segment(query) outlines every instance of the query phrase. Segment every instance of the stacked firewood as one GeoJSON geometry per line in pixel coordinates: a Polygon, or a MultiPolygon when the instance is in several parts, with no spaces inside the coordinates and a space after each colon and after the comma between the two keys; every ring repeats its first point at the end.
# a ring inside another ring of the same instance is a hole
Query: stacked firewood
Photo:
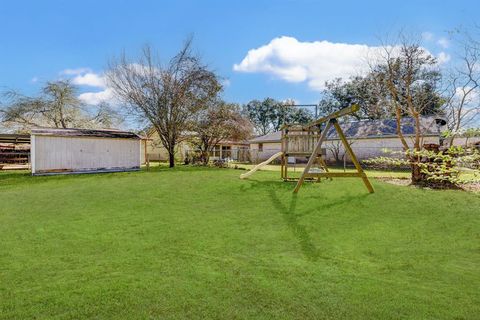
{"type": "Polygon", "coordinates": [[[30,150],[29,146],[16,145],[4,144],[0,144],[0,164],[26,164],[29,162],[29,158],[30,150]]]}

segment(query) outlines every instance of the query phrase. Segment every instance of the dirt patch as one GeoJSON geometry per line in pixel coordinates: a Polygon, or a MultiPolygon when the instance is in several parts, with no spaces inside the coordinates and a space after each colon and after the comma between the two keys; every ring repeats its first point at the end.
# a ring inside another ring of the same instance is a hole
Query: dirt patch
{"type": "Polygon", "coordinates": [[[376,179],[381,181],[384,182],[391,184],[403,186],[408,186],[411,184],[411,180],[407,178],[402,178],[384,177],[377,177],[376,179]]]}

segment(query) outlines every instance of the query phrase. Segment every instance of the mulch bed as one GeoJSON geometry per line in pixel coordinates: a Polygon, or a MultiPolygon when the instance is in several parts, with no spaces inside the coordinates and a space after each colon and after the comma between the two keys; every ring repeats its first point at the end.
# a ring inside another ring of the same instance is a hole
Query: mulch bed
{"type": "Polygon", "coordinates": [[[480,183],[476,182],[477,183],[470,183],[462,185],[462,189],[467,191],[480,193],[480,183]]]}
{"type": "MultiPolygon", "coordinates": [[[[382,177],[378,177],[375,179],[391,184],[401,186],[405,186],[416,187],[411,185],[411,180],[407,178],[402,178],[382,177]]],[[[459,189],[462,190],[470,192],[476,192],[480,193],[480,183],[467,183],[459,186],[459,189]]]]}

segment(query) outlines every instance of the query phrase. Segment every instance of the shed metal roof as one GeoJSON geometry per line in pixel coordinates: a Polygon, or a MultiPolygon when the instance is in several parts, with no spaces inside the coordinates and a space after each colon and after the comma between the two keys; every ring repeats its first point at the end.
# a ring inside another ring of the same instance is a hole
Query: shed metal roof
{"type": "Polygon", "coordinates": [[[86,129],[70,128],[66,129],[54,128],[37,128],[31,130],[31,135],[46,136],[51,136],[74,137],[88,137],[109,138],[132,139],[141,139],[141,137],[135,133],[131,132],[112,129],[86,129]]]}

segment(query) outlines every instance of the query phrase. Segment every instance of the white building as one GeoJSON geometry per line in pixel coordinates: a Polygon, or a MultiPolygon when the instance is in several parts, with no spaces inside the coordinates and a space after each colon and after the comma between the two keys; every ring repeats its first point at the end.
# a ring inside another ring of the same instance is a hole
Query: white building
{"type": "MultiPolygon", "coordinates": [[[[341,123],[341,127],[350,143],[353,150],[359,160],[363,160],[375,157],[388,155],[386,151],[402,151],[402,145],[397,133],[397,125],[395,119],[387,119],[385,120],[374,120],[356,121],[341,123]]],[[[249,141],[250,146],[251,158],[253,162],[263,161],[281,150],[281,132],[279,131],[262,136],[253,139],[249,141]]],[[[440,144],[441,137],[441,133],[444,129],[445,121],[432,117],[423,117],[421,120],[421,144],[432,143],[440,144]]],[[[330,162],[334,162],[344,158],[345,151],[333,127],[328,134],[327,138],[323,145],[326,150],[326,160],[330,162]]],[[[413,119],[409,118],[402,118],[402,132],[411,147],[413,144],[414,132],[413,119]]]]}
{"type": "Polygon", "coordinates": [[[140,169],[141,157],[141,138],[134,133],[116,130],[78,129],[61,129],[43,128],[31,130],[31,166],[33,175],[71,173],[104,172],[131,171],[140,169]]]}
{"type": "MultiPolygon", "coordinates": [[[[248,158],[248,141],[229,141],[225,140],[219,142],[210,153],[210,160],[224,160],[226,159],[238,161],[247,161],[244,159],[248,158]]],[[[147,158],[151,161],[168,161],[168,152],[161,143],[159,135],[155,130],[152,129],[147,132],[147,138],[142,142],[144,151],[142,154],[142,160],[147,158]]],[[[190,142],[195,139],[195,135],[190,132],[190,136],[179,143],[176,148],[176,161],[183,162],[188,153],[195,151],[195,149],[190,142]]]]}

